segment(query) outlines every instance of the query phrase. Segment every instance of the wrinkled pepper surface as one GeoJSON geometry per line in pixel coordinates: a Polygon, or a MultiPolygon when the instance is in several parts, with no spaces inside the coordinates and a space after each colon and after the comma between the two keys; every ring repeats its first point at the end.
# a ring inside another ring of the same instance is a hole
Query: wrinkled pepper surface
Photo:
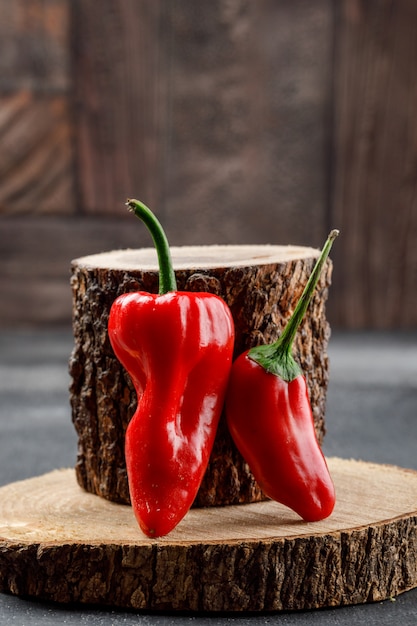
{"type": "Polygon", "coordinates": [[[306,380],[299,366],[292,355],[292,347],[295,335],[308,306],[325,262],[338,231],[334,230],[330,234],[293,313],[279,339],[273,344],[254,347],[240,355],[232,366],[226,401],[226,413],[229,430],[239,450],[251,469],[265,495],[291,508],[306,521],[312,522],[326,518],[332,513],[335,503],[335,490],[327,465],[316,436],[306,380]]]}
{"type": "Polygon", "coordinates": [[[128,293],[118,297],[112,305],[108,326],[109,337],[116,356],[129,373],[137,393],[138,405],[126,431],[125,453],[131,502],[137,520],[143,532],[150,537],[166,535],[181,521],[193,503],[208,463],[222,409],[231,366],[234,342],[234,326],[229,308],[220,297],[207,293],[178,292],[167,239],[159,222],[151,211],[138,200],[128,200],[128,207],[143,221],[150,231],[157,249],[159,264],[159,294],[140,292],[128,293]]]}

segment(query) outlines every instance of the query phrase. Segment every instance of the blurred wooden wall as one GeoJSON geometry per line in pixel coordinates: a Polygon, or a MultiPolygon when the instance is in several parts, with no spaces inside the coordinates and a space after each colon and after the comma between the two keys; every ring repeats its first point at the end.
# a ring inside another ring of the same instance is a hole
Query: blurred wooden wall
{"type": "Polygon", "coordinates": [[[2,326],[69,325],[71,312],[69,269],[71,258],[108,249],[152,245],[146,232],[125,210],[124,199],[132,195],[148,203],[162,220],[172,245],[208,243],[289,243],[321,246],[331,226],[342,230],[332,254],[336,267],[327,312],[333,326],[344,328],[409,328],[417,326],[417,7],[415,0],[225,0],[119,0],[0,0],[0,321],[2,326]]]}

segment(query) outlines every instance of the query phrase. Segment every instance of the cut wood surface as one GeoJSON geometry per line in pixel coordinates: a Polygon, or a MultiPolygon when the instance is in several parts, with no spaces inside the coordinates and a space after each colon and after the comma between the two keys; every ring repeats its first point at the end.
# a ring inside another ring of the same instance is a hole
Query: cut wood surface
{"type": "MultiPolygon", "coordinates": [[[[77,470],[78,481],[87,490],[120,503],[130,503],[124,455],[124,433],[137,404],[136,395],[129,377],[114,355],[108,338],[107,327],[108,315],[114,299],[122,293],[141,290],[158,293],[158,269],[156,253],[152,247],[138,250],[118,250],[76,259],[72,265],[74,347],[70,362],[72,381],[70,390],[73,422],[79,438],[77,470]]],[[[303,290],[319,253],[316,249],[306,247],[261,245],[243,246],[212,246],[173,247],[171,251],[179,290],[212,292],[223,298],[230,307],[235,325],[235,356],[255,345],[274,341],[289,318],[303,290]]],[[[299,361],[307,379],[317,436],[321,443],[325,430],[325,407],[328,378],[327,346],[330,330],[324,313],[333,264],[328,260],[295,341],[294,355],[299,361]]],[[[213,506],[258,501],[264,497],[252,474],[231,440],[225,420],[222,416],[208,468],[194,504],[198,506],[213,506]]]]}
{"type": "Polygon", "coordinates": [[[57,470],[46,475],[8,485],[0,489],[0,591],[64,603],[77,602],[109,605],[151,610],[248,611],[304,609],[379,601],[417,586],[417,472],[389,466],[332,458],[328,462],[335,482],[338,499],[333,515],[323,522],[305,523],[289,509],[275,502],[267,501],[238,506],[191,509],[179,526],[166,537],[152,540],[142,535],[129,506],[116,504],[87,492],[78,486],[73,469],[57,470]]]}

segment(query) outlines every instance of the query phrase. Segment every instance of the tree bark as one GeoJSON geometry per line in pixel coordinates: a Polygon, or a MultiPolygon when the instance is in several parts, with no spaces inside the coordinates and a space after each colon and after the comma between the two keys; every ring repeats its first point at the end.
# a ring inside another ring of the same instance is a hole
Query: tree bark
{"type": "MultiPolygon", "coordinates": [[[[114,356],[107,334],[107,324],[110,308],[115,298],[122,293],[139,290],[156,293],[158,289],[158,271],[155,251],[151,249],[117,251],[84,257],[73,261],[72,269],[74,349],[70,361],[71,384],[70,391],[73,421],[79,440],[76,470],[79,483],[86,490],[120,503],[130,503],[124,455],[124,433],[137,404],[135,392],[129,376],[114,356]]],[[[250,347],[275,340],[291,314],[307,281],[319,252],[313,248],[282,246],[198,246],[171,248],[179,290],[211,292],[221,296],[230,307],[234,319],[236,336],[235,357],[250,347]]],[[[328,380],[328,360],[326,351],[330,328],[324,316],[332,265],[329,260],[323,271],[308,311],[296,337],[294,354],[306,375],[318,441],[322,442],[325,430],[325,405],[328,380]]],[[[223,414],[207,470],[195,502],[194,506],[213,506],[259,501],[264,497],[249,468],[233,444],[223,414]]]]}
{"type": "Polygon", "coordinates": [[[0,488],[0,591],[62,603],[84,603],[146,610],[237,611],[265,611],[298,610],[380,601],[417,586],[417,472],[351,460],[327,459],[339,497],[332,516],[321,522],[306,524],[289,509],[270,500],[241,506],[192,509],[168,537],[150,540],[141,533],[130,507],[118,505],[84,491],[78,486],[72,469],[58,471],[0,488]]]}

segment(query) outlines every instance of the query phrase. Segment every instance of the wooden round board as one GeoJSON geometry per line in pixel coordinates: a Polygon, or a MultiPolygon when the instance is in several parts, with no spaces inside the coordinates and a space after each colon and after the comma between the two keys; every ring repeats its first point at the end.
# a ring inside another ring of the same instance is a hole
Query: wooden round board
{"type": "Polygon", "coordinates": [[[289,509],[271,501],[242,505],[191,510],[171,535],[155,540],[146,539],[139,529],[129,506],[116,504],[82,490],[77,483],[73,469],[58,470],[42,476],[11,484],[0,489],[0,591],[64,603],[77,602],[147,610],[236,611],[271,611],[318,608],[384,600],[417,586],[417,472],[389,466],[332,458],[328,460],[337,490],[337,505],[331,518],[318,523],[305,523],[289,509]]]}

